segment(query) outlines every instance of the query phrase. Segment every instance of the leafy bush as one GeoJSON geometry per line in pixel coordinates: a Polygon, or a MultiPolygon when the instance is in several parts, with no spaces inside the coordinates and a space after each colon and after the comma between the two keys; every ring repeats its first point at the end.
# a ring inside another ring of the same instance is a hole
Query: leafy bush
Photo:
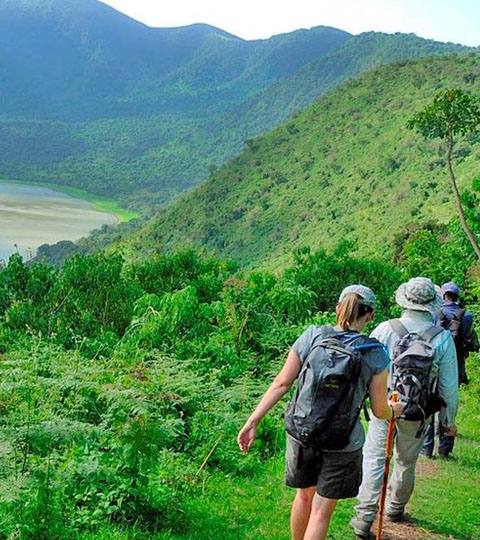
{"type": "Polygon", "coordinates": [[[0,273],[2,312],[0,318],[0,424],[3,432],[0,448],[0,538],[39,539],[51,540],[75,538],[79,532],[113,523],[128,526],[134,523],[153,532],[159,529],[182,530],[184,502],[200,490],[212,472],[220,471],[225,475],[253,475],[266,459],[283,451],[283,424],[280,408],[266,419],[259,430],[258,442],[248,457],[239,453],[235,438],[239,427],[280,367],[291,344],[308,325],[334,321],[332,310],[344,285],[361,282],[373,288],[379,300],[378,318],[389,317],[395,287],[406,277],[427,271],[436,279],[446,276],[461,277],[472,305],[480,306],[480,274],[463,255],[467,246],[456,240],[462,236],[455,221],[447,226],[416,227],[397,239],[398,258],[403,270],[385,261],[362,259],[353,255],[353,245],[341,244],[334,252],[297,250],[293,266],[280,275],[263,272],[237,272],[235,264],[188,251],[162,256],[150,261],[126,264],[120,255],[75,256],[60,270],[40,265],[25,265],[18,256],[12,257],[6,269],[0,273]],[[437,253],[438,270],[430,261],[437,253]]]}

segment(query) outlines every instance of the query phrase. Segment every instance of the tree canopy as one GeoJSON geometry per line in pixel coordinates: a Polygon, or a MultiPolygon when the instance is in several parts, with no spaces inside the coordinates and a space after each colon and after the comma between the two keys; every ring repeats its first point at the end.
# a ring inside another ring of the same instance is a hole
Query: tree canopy
{"type": "Polygon", "coordinates": [[[446,139],[458,135],[464,135],[477,131],[480,124],[480,99],[471,93],[458,88],[448,89],[438,93],[434,98],[433,103],[414,116],[406,125],[411,129],[415,129],[426,138],[430,139],[437,138],[446,139]]]}

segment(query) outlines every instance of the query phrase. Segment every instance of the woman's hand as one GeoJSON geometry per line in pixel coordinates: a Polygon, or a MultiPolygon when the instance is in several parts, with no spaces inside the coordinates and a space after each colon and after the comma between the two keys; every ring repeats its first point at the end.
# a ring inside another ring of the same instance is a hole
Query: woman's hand
{"type": "Polygon", "coordinates": [[[242,452],[246,453],[253,443],[256,437],[256,429],[257,425],[252,420],[248,420],[238,434],[237,441],[242,452]]]}
{"type": "Polygon", "coordinates": [[[238,443],[242,452],[247,452],[253,443],[256,437],[256,428],[259,423],[272,407],[276,405],[288,391],[297,377],[301,367],[301,362],[296,352],[292,349],[289,354],[285,363],[279,374],[277,375],[267,391],[263,396],[256,408],[242,429],[241,429],[237,438],[238,443]]]}
{"type": "Polygon", "coordinates": [[[388,400],[388,405],[390,406],[394,418],[398,418],[403,414],[405,407],[405,403],[404,403],[400,401],[394,401],[391,399],[388,400]]]}

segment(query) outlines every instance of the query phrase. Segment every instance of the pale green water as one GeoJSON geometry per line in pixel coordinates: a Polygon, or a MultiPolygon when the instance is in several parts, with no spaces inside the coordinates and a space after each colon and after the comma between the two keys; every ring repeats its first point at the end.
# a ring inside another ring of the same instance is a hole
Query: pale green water
{"type": "Polygon", "coordinates": [[[0,259],[8,259],[9,255],[17,251],[27,258],[35,254],[37,248],[41,245],[47,243],[51,244],[63,240],[76,240],[105,224],[111,225],[117,222],[115,215],[94,211],[92,203],[47,188],[7,183],[0,183],[0,259]]]}

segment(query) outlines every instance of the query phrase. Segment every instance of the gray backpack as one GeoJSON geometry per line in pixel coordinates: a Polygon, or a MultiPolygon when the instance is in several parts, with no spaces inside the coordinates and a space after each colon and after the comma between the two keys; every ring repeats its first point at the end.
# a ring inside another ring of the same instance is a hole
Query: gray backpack
{"type": "Polygon", "coordinates": [[[298,377],[298,386],[293,398],[288,405],[285,415],[286,431],[302,445],[316,449],[333,450],[343,449],[349,443],[350,435],[356,423],[364,402],[354,408],[354,398],[356,385],[361,372],[362,360],[360,349],[383,347],[378,341],[361,336],[352,347],[346,347],[338,338],[332,326],[327,325],[321,328],[321,333],[303,364],[298,377]]]}
{"type": "Polygon", "coordinates": [[[441,327],[433,325],[422,333],[409,332],[397,318],[388,322],[396,334],[400,338],[393,351],[390,375],[390,389],[399,393],[401,401],[405,403],[404,416],[406,420],[422,421],[419,432],[423,429],[424,422],[430,415],[439,410],[445,404],[436,393],[436,379],[431,380],[431,371],[435,355],[435,349],[430,343],[437,335],[443,331],[441,327]]]}
{"type": "Polygon", "coordinates": [[[453,316],[450,320],[441,308],[437,313],[437,319],[440,326],[445,329],[450,331],[456,347],[457,355],[463,358],[464,354],[465,346],[465,336],[462,335],[461,328],[461,322],[465,313],[465,309],[459,308],[457,312],[453,316]]]}

